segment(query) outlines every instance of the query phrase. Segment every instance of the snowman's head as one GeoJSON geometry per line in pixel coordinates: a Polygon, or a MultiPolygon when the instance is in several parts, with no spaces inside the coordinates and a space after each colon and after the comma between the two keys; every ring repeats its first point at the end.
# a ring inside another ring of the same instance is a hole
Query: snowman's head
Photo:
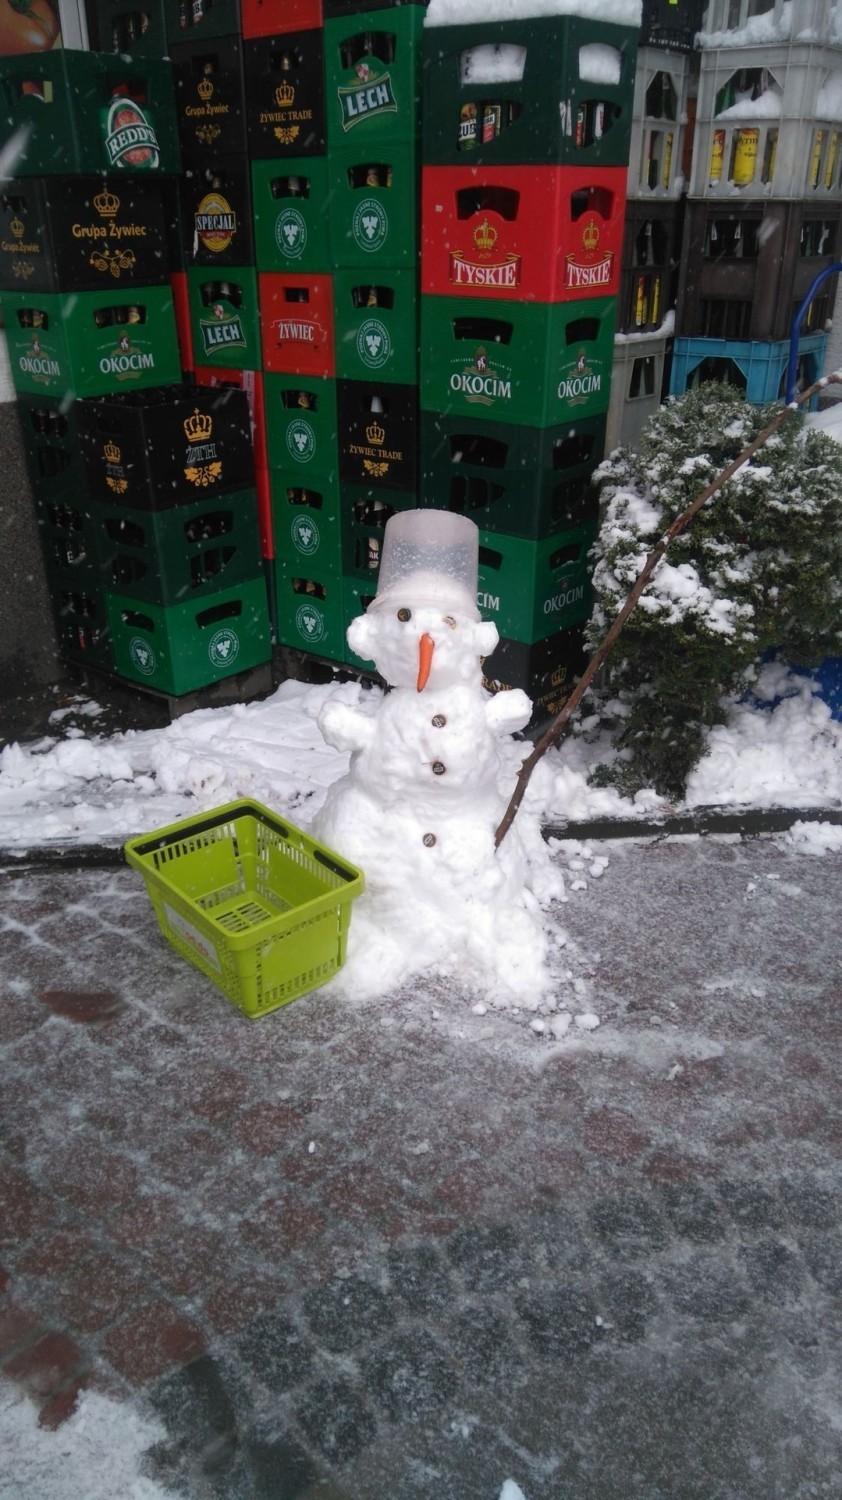
{"type": "Polygon", "coordinates": [[[455,579],[443,579],[441,574],[421,571],[410,575],[376,597],[365,614],[352,621],[346,634],[350,648],[363,659],[373,660],[380,675],[393,687],[441,689],[479,677],[481,659],[493,651],[499,639],[495,624],[482,621],[471,593],[455,579]]]}

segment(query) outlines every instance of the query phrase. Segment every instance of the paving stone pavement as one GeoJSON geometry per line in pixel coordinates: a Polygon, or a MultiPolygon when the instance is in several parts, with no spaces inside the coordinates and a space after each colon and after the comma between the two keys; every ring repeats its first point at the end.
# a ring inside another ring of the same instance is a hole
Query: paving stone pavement
{"type": "Polygon", "coordinates": [[[600,1029],[554,1042],[529,1012],[474,1014],[475,996],[430,983],[362,1006],[318,992],[259,1022],[247,1021],[161,940],[139,877],[125,869],[0,876],[2,1139],[0,1160],[0,1364],[39,1403],[42,1425],[59,1426],[86,1385],[158,1413],[167,1434],[145,1457],[147,1475],[195,1500],[497,1500],[505,1478],[517,1480],[528,1500],[797,1500],[842,1496],[842,1198],[840,858],[797,856],[773,841],[671,840],[599,846],[610,865],[557,909],[566,938],[558,1004],[599,1014],[600,1029]]]}

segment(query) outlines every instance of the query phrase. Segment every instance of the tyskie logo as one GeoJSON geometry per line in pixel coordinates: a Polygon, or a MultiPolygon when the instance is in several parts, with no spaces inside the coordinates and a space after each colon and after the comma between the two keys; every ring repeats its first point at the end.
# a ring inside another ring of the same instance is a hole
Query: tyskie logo
{"type": "Polygon", "coordinates": [[[159,144],[152,123],[140,105],[130,98],[118,96],[110,100],[105,121],[105,147],[109,168],[139,168],[153,170],[159,166],[160,158],[159,144]]]}
{"type": "Polygon", "coordinates": [[[592,215],[583,227],[581,239],[582,251],[567,253],[565,260],[565,285],[568,290],[582,290],[593,291],[607,288],[612,281],[614,254],[612,250],[599,255],[600,230],[592,215]]]}
{"type": "Polygon", "coordinates": [[[498,237],[498,232],[486,216],[472,234],[474,250],[467,252],[458,249],[450,252],[449,263],[450,280],[457,287],[481,288],[485,290],[511,290],[519,287],[521,276],[521,255],[510,253],[494,258],[494,252],[498,237]]]}

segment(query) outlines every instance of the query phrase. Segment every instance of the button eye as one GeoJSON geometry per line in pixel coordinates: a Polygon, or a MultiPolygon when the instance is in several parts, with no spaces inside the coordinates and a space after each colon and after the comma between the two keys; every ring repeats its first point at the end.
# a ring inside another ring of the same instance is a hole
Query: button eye
{"type": "Polygon", "coordinates": [[[397,615],[398,620],[402,622],[406,622],[410,620],[412,616],[410,610],[406,608],[402,608],[398,610],[397,615]]]}
{"type": "Polygon", "coordinates": [[[457,627],[457,623],[454,617],[448,615],[448,616],[443,617],[443,623],[447,624],[454,631],[457,627]]]}

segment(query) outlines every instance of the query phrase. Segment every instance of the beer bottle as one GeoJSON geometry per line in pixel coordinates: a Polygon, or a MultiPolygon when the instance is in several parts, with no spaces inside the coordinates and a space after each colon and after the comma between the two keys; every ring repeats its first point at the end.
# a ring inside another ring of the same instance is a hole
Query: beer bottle
{"type": "Polygon", "coordinates": [[[299,409],[310,410],[314,409],[314,399],[311,393],[305,390],[299,390],[296,394],[296,404],[299,409]]]}
{"type": "Polygon", "coordinates": [[[477,107],[475,103],[470,102],[463,105],[460,110],[457,144],[459,150],[469,150],[475,148],[477,141],[477,107]]]}

